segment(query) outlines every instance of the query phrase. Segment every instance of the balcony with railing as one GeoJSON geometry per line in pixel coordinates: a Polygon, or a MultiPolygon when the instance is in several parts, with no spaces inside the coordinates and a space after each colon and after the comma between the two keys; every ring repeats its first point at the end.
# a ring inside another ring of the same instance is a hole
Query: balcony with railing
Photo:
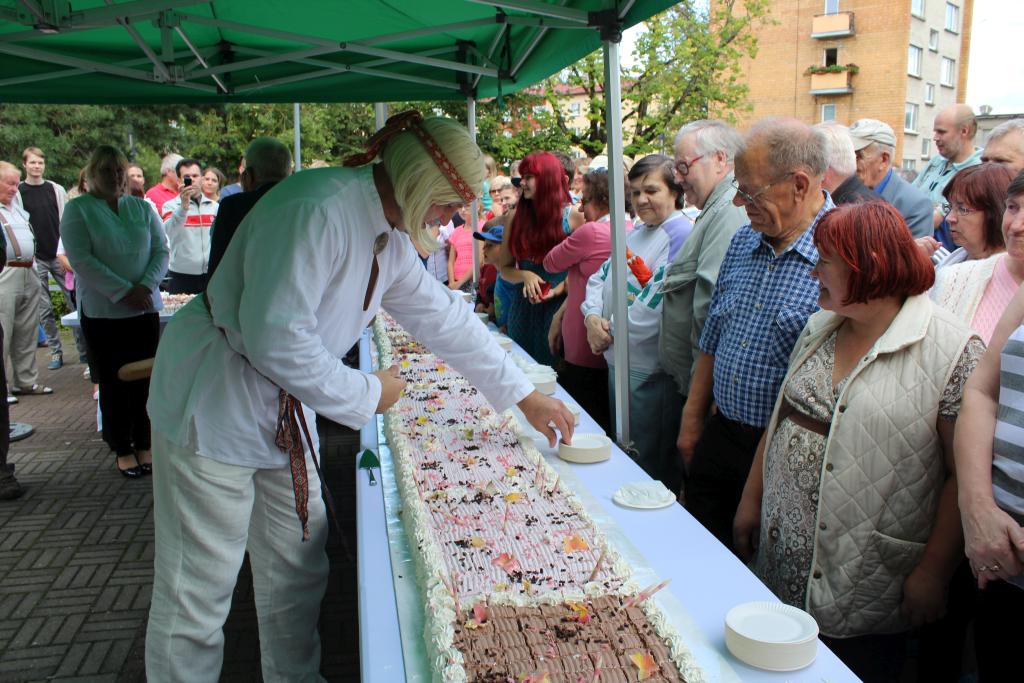
{"type": "Polygon", "coordinates": [[[810,94],[815,95],[825,95],[848,94],[853,93],[852,81],[852,77],[856,70],[845,69],[840,71],[831,71],[811,72],[810,94]]]}
{"type": "Polygon", "coordinates": [[[811,37],[817,39],[829,39],[850,36],[854,35],[854,12],[839,12],[832,14],[824,14],[813,17],[811,37]]]}

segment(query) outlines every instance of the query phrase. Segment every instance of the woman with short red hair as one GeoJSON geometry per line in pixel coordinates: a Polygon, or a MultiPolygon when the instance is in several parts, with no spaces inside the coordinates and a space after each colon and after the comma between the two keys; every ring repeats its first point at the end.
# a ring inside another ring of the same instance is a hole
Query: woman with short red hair
{"type": "Polygon", "coordinates": [[[864,680],[898,680],[909,628],[938,619],[944,610],[949,581],[964,553],[957,509],[952,440],[964,383],[985,350],[982,341],[954,316],[932,303],[926,293],[935,278],[930,262],[917,248],[900,214],[887,203],[864,203],[835,208],[820,221],[814,238],[820,257],[813,273],[820,281],[819,312],[810,317],[796,345],[771,421],[758,449],[735,521],[736,548],[749,558],[756,552],[755,572],[781,600],[813,614],[826,643],[864,680]]]}

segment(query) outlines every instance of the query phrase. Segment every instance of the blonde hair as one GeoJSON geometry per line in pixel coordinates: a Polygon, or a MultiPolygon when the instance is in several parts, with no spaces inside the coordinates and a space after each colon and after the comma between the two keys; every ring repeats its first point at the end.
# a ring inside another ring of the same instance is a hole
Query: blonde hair
{"type": "Polygon", "coordinates": [[[4,178],[10,175],[17,175],[20,179],[21,171],[17,166],[6,161],[0,160],[0,178],[4,178]]]}
{"type": "MultiPolygon", "coordinates": [[[[103,173],[109,169],[105,167],[112,161],[126,171],[129,164],[124,154],[118,149],[109,145],[101,145],[93,151],[84,169],[85,179],[91,191],[105,189],[108,179],[103,173]]],[[[120,195],[129,194],[127,172],[122,177],[122,183],[120,187],[112,188],[120,195]]]]}
{"type": "Polygon", "coordinates": [[[490,188],[491,192],[500,191],[508,187],[512,187],[511,179],[503,175],[496,175],[491,179],[490,188]]]}
{"type": "Polygon", "coordinates": [[[31,146],[26,148],[23,152],[22,156],[23,162],[27,162],[29,156],[32,155],[37,156],[45,160],[45,155],[39,147],[31,146]]]}
{"type": "MultiPolygon", "coordinates": [[[[410,131],[403,131],[387,142],[380,156],[393,187],[396,201],[402,211],[404,227],[415,245],[424,250],[433,251],[438,247],[437,241],[425,227],[426,216],[432,206],[464,202],[449,180],[441,171],[421,141],[410,131]]],[[[425,118],[421,124],[432,137],[448,159],[476,195],[480,197],[486,172],[482,153],[466,129],[453,119],[425,118]]]]}

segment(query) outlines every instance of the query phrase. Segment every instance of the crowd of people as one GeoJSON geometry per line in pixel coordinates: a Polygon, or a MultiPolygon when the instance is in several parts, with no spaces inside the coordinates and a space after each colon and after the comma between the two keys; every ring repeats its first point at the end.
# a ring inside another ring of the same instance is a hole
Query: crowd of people
{"type": "MultiPolygon", "coordinates": [[[[150,417],[157,451],[158,573],[150,635],[152,674],[216,661],[217,643],[189,647],[190,664],[171,651],[175,637],[198,641],[223,619],[250,519],[261,511],[212,509],[200,499],[214,491],[252,502],[253,486],[287,510],[293,489],[304,535],[322,539],[326,521],[313,477],[298,504],[302,447],[298,429],[305,407],[355,427],[396,400],[404,384],[394,368],[355,378],[337,362],[380,304],[464,373],[500,408],[517,402],[533,424],[553,438],[549,422],[572,434],[562,408],[523,385],[456,305],[462,293],[538,362],[556,367],[563,387],[608,433],[612,432],[616,330],[628,330],[629,454],[651,477],[662,481],[701,524],[746,562],[781,600],[811,612],[829,646],[864,680],[900,680],[908,651],[917,648],[919,680],[957,680],[969,621],[973,620],[980,680],[994,680],[1011,665],[1012,619],[1024,605],[1024,401],[1020,397],[1024,350],[1024,119],[1005,122],[976,148],[977,123],[969,107],[954,105],[935,117],[936,158],[912,181],[894,167],[897,137],[883,121],[863,118],[847,126],[768,118],[742,133],[722,121],[694,120],[675,133],[673,156],[650,154],[625,163],[627,292],[612,291],[609,161],[538,150],[502,169],[454,125],[407,116],[395,117],[349,165],[369,168],[308,170],[287,181],[292,159],[280,142],[258,138],[246,152],[235,197],[218,170],[173,154],[163,160],[161,181],[144,193],[141,172],[110,146],[96,150],[82,174],[80,196],[67,201],[60,187],[42,180],[41,150],[26,149],[26,183],[15,166],[0,161],[0,209],[7,245],[7,267],[0,276],[0,312],[11,393],[43,393],[34,364],[36,326],[50,328],[39,284],[74,273],[65,291],[80,313],[83,349],[100,390],[104,436],[126,477],[152,471],[150,417]],[[203,296],[174,319],[159,348],[160,289],[203,296]],[[210,544],[201,534],[229,534],[212,567],[177,567],[175,558],[210,544]],[[161,558],[219,597],[201,610],[179,588],[183,575],[161,574],[161,558]],[[147,414],[148,382],[117,379],[123,364],[158,355],[147,414]],[[626,295],[627,320],[615,320],[613,302],[626,295]],[[246,215],[244,237],[232,240],[246,215]],[[397,228],[411,239],[388,239],[397,228]]],[[[325,571],[316,549],[266,571],[319,598],[325,571]]],[[[303,599],[301,609],[278,626],[286,638],[305,631],[316,606],[303,599]]],[[[295,547],[259,531],[259,554],[280,560],[295,547]]],[[[293,654],[309,664],[316,652],[266,654],[265,673],[293,654]]],[[[0,498],[21,489],[4,467],[0,498]]],[[[62,362],[59,342],[50,344],[54,363],[62,362]]]]}

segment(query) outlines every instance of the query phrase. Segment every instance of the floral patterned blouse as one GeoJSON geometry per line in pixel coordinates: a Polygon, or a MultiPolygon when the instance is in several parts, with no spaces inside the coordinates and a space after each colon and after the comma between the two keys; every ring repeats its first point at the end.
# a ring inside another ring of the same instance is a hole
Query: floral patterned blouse
{"type": "MultiPolygon", "coordinates": [[[[754,571],[781,601],[800,608],[804,607],[813,554],[819,490],[826,438],[785,419],[778,424],[764,457],[764,486],[759,550],[754,571]]],[[[783,388],[785,397],[797,411],[818,421],[829,422],[847,378],[834,387],[832,379],[835,361],[836,331],[802,365],[783,388]]],[[[964,384],[985,351],[984,343],[973,336],[965,347],[944,390],[938,413],[940,418],[953,421],[959,413],[964,384]]]]}

